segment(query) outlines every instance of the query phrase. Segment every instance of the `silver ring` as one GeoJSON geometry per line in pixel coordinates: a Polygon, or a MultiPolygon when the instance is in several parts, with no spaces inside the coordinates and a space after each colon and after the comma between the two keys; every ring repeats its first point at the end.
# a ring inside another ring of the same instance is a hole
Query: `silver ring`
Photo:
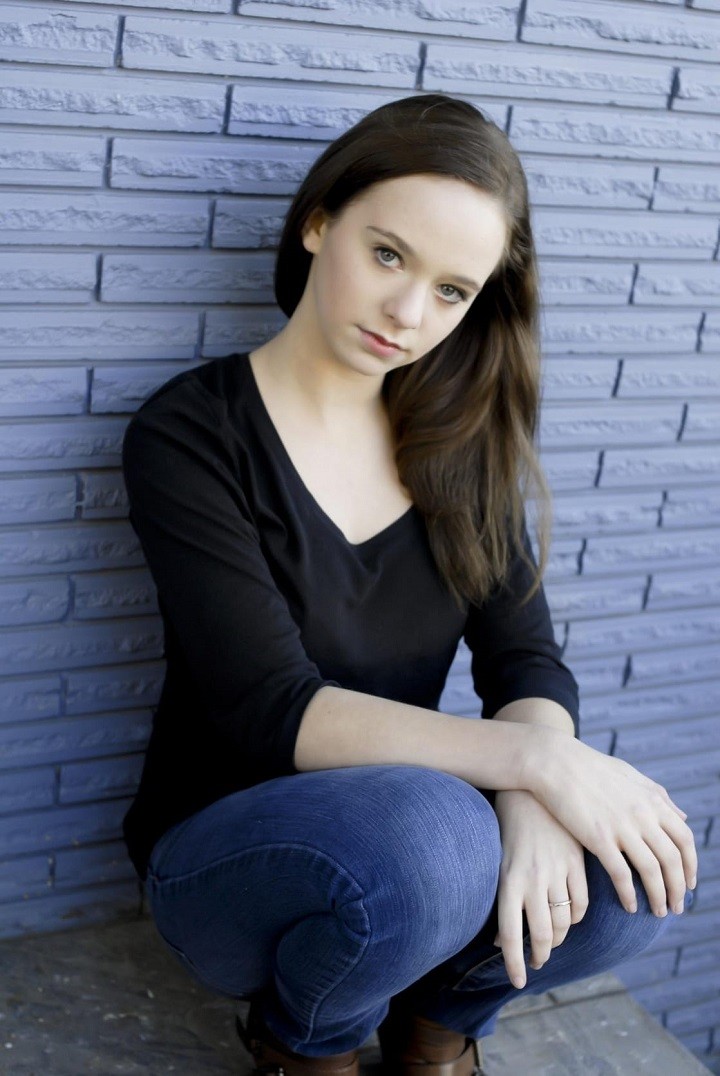
{"type": "Polygon", "coordinates": [[[552,907],[568,906],[572,904],[571,898],[566,900],[553,902],[554,901],[548,901],[549,906],[552,907]]]}

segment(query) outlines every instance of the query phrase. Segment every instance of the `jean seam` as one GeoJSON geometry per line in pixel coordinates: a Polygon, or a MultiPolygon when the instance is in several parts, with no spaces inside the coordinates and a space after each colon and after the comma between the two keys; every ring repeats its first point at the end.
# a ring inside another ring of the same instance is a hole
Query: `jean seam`
{"type": "MultiPolygon", "coordinates": [[[[169,882],[188,881],[207,871],[253,851],[266,850],[307,849],[327,862],[355,887],[360,896],[352,898],[359,905],[364,918],[365,936],[362,940],[362,947],[342,977],[338,979],[313,1008],[309,1024],[311,1038],[314,1031],[319,1010],[322,1004],[326,1002],[334,990],[339,988],[351,972],[355,970],[366,953],[372,934],[372,928],[369,914],[365,903],[367,896],[365,889],[351,872],[331,855],[308,842],[294,841],[270,841],[244,847],[240,850],[219,858],[193,871],[163,879],[158,878],[149,871],[148,876],[155,884],[156,891],[169,882]]],[[[185,960],[195,970],[194,963],[181,947],[169,940],[159,929],[156,922],[156,928],[171,949],[179,950],[185,960]]],[[[358,938],[358,932],[344,923],[344,929],[358,938]]],[[[203,981],[207,981],[199,969],[196,973],[203,981]]],[[[343,907],[335,903],[334,908],[343,907]]],[[[152,909],[152,898],[150,904],[152,909]]]]}

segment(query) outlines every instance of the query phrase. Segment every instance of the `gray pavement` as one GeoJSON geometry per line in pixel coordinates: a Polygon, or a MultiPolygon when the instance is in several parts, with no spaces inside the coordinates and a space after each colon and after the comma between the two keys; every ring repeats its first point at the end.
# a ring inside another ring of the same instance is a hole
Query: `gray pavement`
{"type": "MultiPolygon", "coordinates": [[[[9,1076],[81,1076],[86,1073],[158,1076],[171,1072],[175,1076],[248,1076],[253,1067],[234,1030],[235,1013],[246,1014],[247,1004],[216,996],[194,982],[159,937],[151,920],[146,917],[127,922],[0,941],[0,1073],[9,1076]]],[[[540,997],[519,998],[505,1007],[495,1035],[481,1040],[487,1076],[701,1076],[710,1072],[631,998],[615,975],[604,975],[567,986],[540,997]]],[[[362,1048],[363,1076],[381,1076],[380,1056],[374,1034],[362,1048]]]]}

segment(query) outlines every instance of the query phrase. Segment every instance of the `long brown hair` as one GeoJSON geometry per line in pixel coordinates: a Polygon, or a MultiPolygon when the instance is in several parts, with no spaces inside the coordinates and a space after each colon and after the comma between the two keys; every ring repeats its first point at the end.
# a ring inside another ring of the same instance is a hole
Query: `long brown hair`
{"type": "Polygon", "coordinates": [[[540,396],[540,368],[538,338],[538,279],[525,176],[519,160],[506,135],[470,103],[441,94],[419,94],[378,107],[335,140],[316,159],[296,193],[285,219],[275,266],[274,286],[278,305],[290,318],[304,292],[312,256],[302,244],[302,229],[318,206],[334,221],[349,202],[375,183],[403,175],[430,173],[462,179],[496,198],[506,211],[507,240],[501,261],[454,330],[421,359],[387,373],[382,390],[393,433],[398,474],[425,520],[433,555],[450,591],[460,607],[465,599],[481,604],[507,578],[512,545],[532,571],[532,583],[523,600],[527,601],[538,589],[547,563],[552,497],[535,450],[540,396]],[[537,569],[530,558],[524,501],[533,488],[538,498],[537,531],[539,555],[537,569]]]}

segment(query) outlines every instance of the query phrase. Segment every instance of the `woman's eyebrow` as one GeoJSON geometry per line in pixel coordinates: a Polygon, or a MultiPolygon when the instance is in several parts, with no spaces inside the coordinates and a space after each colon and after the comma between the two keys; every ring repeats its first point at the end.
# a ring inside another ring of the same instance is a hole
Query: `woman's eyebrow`
{"type": "MultiPolygon", "coordinates": [[[[400,237],[392,231],[380,229],[374,226],[367,226],[366,229],[374,232],[391,240],[398,248],[403,253],[411,257],[417,257],[416,252],[400,237]]],[[[456,280],[464,284],[470,288],[479,291],[481,286],[471,279],[461,275],[451,273],[450,275],[456,280]]]]}

